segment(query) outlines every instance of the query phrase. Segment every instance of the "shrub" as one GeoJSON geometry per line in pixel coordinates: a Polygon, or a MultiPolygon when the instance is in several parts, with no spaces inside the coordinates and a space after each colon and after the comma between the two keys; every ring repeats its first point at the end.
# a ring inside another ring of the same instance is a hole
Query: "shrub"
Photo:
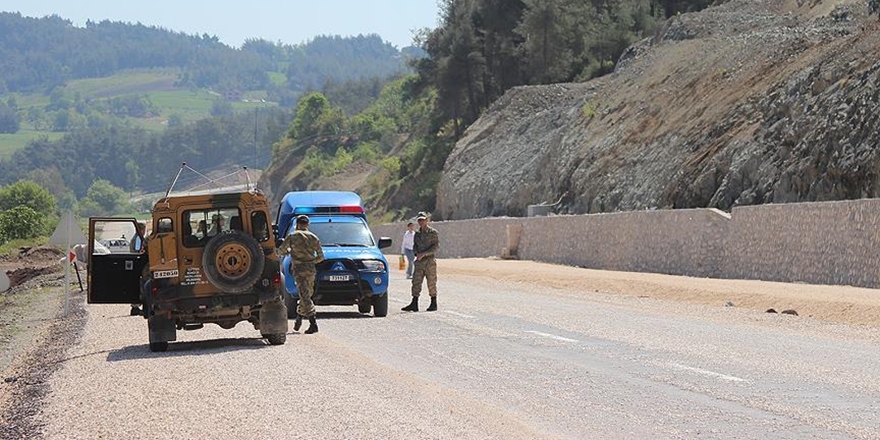
{"type": "Polygon", "coordinates": [[[28,206],[18,206],[0,213],[0,242],[5,242],[10,240],[35,238],[41,234],[43,227],[42,217],[38,213],[28,206]]]}

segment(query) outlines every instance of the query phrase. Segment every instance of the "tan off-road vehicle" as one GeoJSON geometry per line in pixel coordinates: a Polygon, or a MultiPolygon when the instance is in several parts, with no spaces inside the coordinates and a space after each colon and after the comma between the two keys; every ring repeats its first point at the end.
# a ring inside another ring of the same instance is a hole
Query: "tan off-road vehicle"
{"type": "Polygon", "coordinates": [[[241,321],[249,321],[273,345],[284,344],[287,331],[287,310],[281,295],[279,260],[275,252],[275,238],[269,222],[269,205],[266,196],[255,190],[236,192],[208,193],[163,197],[153,207],[144,251],[137,250],[136,222],[135,218],[89,218],[90,242],[88,272],[88,303],[141,304],[141,314],[148,320],[150,350],[166,351],[169,341],[176,341],[176,330],[193,330],[202,328],[205,323],[214,323],[228,330],[241,321]],[[136,241],[128,253],[96,253],[94,243],[111,237],[136,241]]]}

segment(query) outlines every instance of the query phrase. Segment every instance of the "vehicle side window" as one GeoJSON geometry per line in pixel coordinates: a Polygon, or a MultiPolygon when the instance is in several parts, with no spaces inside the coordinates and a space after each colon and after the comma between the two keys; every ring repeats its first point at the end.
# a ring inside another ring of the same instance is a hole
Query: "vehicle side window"
{"type": "Polygon", "coordinates": [[[265,213],[261,211],[252,212],[251,219],[252,231],[253,237],[260,242],[264,242],[269,239],[268,222],[265,213]]]}
{"type": "Polygon", "coordinates": [[[158,220],[156,228],[157,233],[164,233],[173,231],[173,224],[172,219],[167,217],[163,217],[158,220]]]}

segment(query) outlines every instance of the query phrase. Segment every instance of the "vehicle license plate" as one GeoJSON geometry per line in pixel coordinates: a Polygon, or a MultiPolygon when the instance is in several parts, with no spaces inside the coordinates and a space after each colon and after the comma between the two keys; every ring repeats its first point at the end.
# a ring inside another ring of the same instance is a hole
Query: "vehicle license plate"
{"type": "Polygon", "coordinates": [[[350,279],[350,275],[329,275],[328,277],[328,281],[335,282],[345,281],[349,281],[350,279]]]}
{"type": "Polygon", "coordinates": [[[177,270],[166,270],[164,271],[155,271],[153,274],[153,278],[158,279],[170,278],[179,276],[179,271],[177,270]]]}

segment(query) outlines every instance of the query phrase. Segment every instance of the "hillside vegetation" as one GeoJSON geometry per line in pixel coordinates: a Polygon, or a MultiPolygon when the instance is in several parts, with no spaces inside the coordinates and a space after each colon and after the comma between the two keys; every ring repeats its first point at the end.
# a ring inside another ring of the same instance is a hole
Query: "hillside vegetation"
{"type": "MultiPolygon", "coordinates": [[[[276,195],[294,189],[330,189],[341,185],[360,191],[371,203],[371,211],[386,218],[400,219],[422,210],[434,210],[437,202],[437,187],[452,148],[468,127],[509,89],[522,85],[583,81],[612,72],[621,53],[633,43],[655,32],[658,24],[677,14],[707,7],[708,0],[616,0],[601,2],[582,0],[535,0],[513,1],[483,0],[443,0],[441,6],[440,27],[422,33],[420,43],[428,56],[412,61],[418,76],[405,80],[400,102],[405,106],[415,105],[422,120],[392,127],[397,138],[385,141],[377,151],[387,165],[399,161],[400,167],[385,167],[376,172],[375,163],[363,164],[356,157],[348,166],[348,155],[358,150],[363,142],[360,132],[351,128],[354,122],[335,116],[337,104],[332,97],[324,105],[328,108],[319,119],[322,130],[304,137],[292,129],[276,151],[272,166],[263,179],[276,195]],[[380,175],[387,184],[375,185],[380,175]],[[333,166],[317,166],[332,160],[333,166]]],[[[493,152],[501,159],[508,153],[500,146],[493,152]]]]}
{"type": "Polygon", "coordinates": [[[233,169],[246,165],[261,168],[269,164],[272,144],[287,130],[299,95],[324,88],[344,105],[363,110],[378,94],[379,84],[407,69],[402,53],[376,35],[349,37],[320,36],[302,45],[287,45],[256,39],[248,40],[241,49],[225,46],[209,35],[186,35],[159,28],[110,21],[90,22],[80,29],[61,17],[28,18],[16,13],[0,13],[0,110],[0,186],[28,178],[50,189],[63,207],[69,206],[85,196],[95,182],[101,180],[129,192],[149,192],[164,188],[182,161],[206,172],[233,169]]]}
{"type": "Polygon", "coordinates": [[[730,207],[755,204],[852,199],[880,196],[880,23],[875,16],[868,16],[865,2],[830,0],[810,2],[759,0],[735,0],[703,11],[676,16],[659,28],[654,36],[626,49],[614,73],[585,83],[521,87],[509,91],[470,127],[447,160],[438,191],[438,211],[443,218],[452,219],[502,215],[524,215],[529,204],[561,202],[555,208],[560,213],[584,213],[663,208],[730,207]]]}

